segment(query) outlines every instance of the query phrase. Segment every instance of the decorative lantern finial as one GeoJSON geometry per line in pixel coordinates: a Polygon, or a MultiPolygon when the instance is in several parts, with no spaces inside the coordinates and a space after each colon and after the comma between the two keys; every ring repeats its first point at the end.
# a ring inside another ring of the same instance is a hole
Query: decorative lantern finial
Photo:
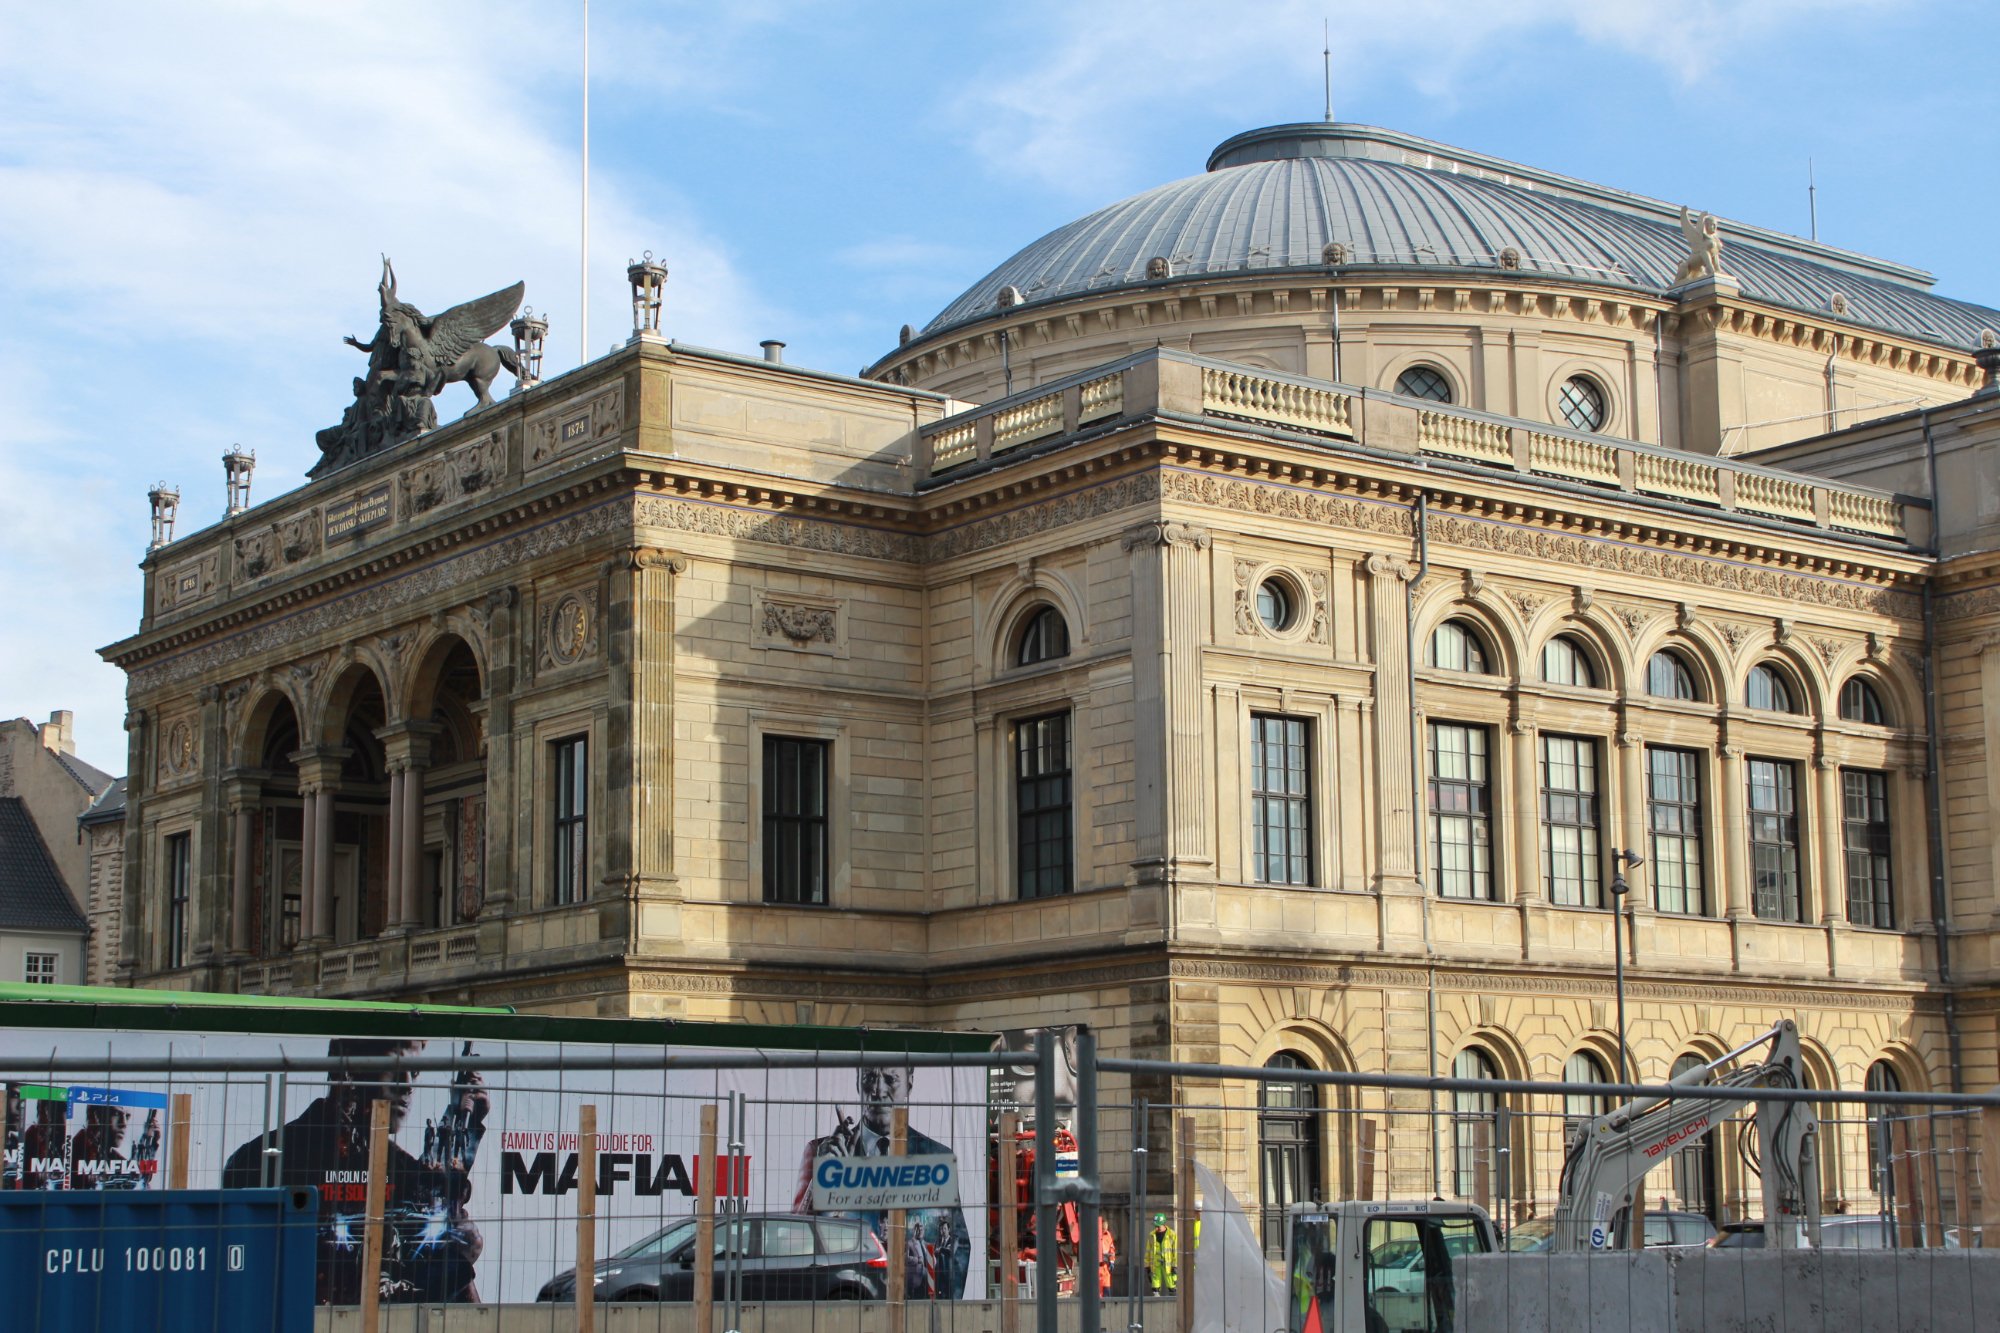
{"type": "Polygon", "coordinates": [[[510,329],[514,339],[518,366],[517,383],[512,392],[517,393],[540,383],[544,345],[548,329],[547,316],[537,315],[530,306],[511,322],[510,329]]]}
{"type": "Polygon", "coordinates": [[[634,325],[633,338],[659,340],[662,336],[660,332],[660,322],[664,298],[664,285],[669,273],[666,267],[654,260],[650,251],[645,251],[643,259],[633,261],[628,265],[627,276],[631,286],[634,325]]]}
{"type": "Polygon", "coordinates": [[[250,504],[251,479],[255,464],[255,451],[245,451],[238,445],[222,456],[226,474],[227,504],[225,516],[232,516],[248,508],[250,504]]]}
{"type": "Polygon", "coordinates": [[[147,493],[152,512],[152,539],[149,549],[157,550],[173,541],[175,520],[180,496],[178,491],[170,488],[166,482],[160,481],[147,493]]]}

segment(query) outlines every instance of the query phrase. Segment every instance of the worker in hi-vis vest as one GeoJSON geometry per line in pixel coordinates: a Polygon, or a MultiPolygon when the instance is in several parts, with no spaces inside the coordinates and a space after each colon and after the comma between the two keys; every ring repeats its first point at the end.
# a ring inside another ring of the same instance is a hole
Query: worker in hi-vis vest
{"type": "Polygon", "coordinates": [[[1164,1213],[1156,1213],[1146,1248],[1146,1260],[1151,1294],[1158,1295],[1177,1292],[1177,1238],[1164,1213]]]}

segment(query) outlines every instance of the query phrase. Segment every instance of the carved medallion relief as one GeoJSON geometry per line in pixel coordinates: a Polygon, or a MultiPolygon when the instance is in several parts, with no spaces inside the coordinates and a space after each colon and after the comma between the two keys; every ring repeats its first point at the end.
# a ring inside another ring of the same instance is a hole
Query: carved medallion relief
{"type": "Polygon", "coordinates": [[[545,596],[539,622],[537,671],[558,671],[595,660],[599,652],[601,619],[598,588],[594,583],[556,590],[545,596]]]}
{"type": "Polygon", "coordinates": [[[197,720],[194,714],[183,714],[166,718],[161,724],[158,760],[158,784],[165,786],[188,780],[197,774],[199,767],[199,746],[197,720]]]}

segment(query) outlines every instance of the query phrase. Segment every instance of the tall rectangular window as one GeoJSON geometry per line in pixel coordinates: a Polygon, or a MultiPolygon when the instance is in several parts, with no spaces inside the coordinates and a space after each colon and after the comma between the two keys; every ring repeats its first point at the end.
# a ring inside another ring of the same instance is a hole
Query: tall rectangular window
{"type": "Polygon", "coordinates": [[[1432,874],[1438,893],[1449,898],[1492,899],[1491,794],[1489,767],[1490,734],[1485,727],[1436,722],[1429,727],[1431,854],[1432,874]]]}
{"type": "Polygon", "coordinates": [[[577,736],[558,740],[552,744],[553,794],[553,843],[554,851],[551,900],[555,906],[582,902],[588,895],[588,786],[587,737],[577,736]]]}
{"type": "Polygon", "coordinates": [[[1650,874],[1657,911],[1700,915],[1707,910],[1702,859],[1702,822],[1698,753],[1687,750],[1651,746],[1646,750],[1650,874]]]}
{"type": "Polygon", "coordinates": [[[1065,711],[1019,722],[1015,734],[1017,836],[1016,845],[1017,893],[1022,900],[1069,893],[1073,886],[1072,786],[1070,747],[1070,715],[1065,711]]]}
{"type": "Polygon", "coordinates": [[[827,741],[766,735],[763,740],[763,834],[762,849],[764,902],[822,905],[827,902],[829,844],[827,780],[830,745],[827,741]]]}
{"type": "Polygon", "coordinates": [[[1748,807],[1754,915],[1764,919],[1798,922],[1803,920],[1799,856],[1799,825],[1796,803],[1796,766],[1788,762],[1753,758],[1748,761],[1748,807]]]}
{"type": "Polygon", "coordinates": [[[1552,904],[1596,907],[1602,905],[1602,888],[1598,802],[1599,780],[1596,742],[1587,739],[1544,734],[1541,739],[1541,770],[1543,830],[1543,867],[1545,890],[1552,904]]]}
{"type": "Polygon", "coordinates": [[[23,981],[30,984],[57,984],[59,980],[59,954],[42,952],[26,952],[23,981]]]}
{"type": "Polygon", "coordinates": [[[1891,850],[1886,775],[1880,772],[1842,769],[1843,825],[1848,920],[1853,924],[1888,929],[1894,926],[1890,854],[1891,850]]]}
{"type": "Polygon", "coordinates": [[[1306,719],[1264,715],[1252,715],[1252,757],[1253,875],[1261,883],[1304,885],[1312,883],[1309,738],[1311,725],[1306,719]]]}
{"type": "Polygon", "coordinates": [[[176,969],[186,965],[190,949],[191,834],[184,832],[168,836],[166,840],[167,909],[166,928],[166,968],[176,969]]]}

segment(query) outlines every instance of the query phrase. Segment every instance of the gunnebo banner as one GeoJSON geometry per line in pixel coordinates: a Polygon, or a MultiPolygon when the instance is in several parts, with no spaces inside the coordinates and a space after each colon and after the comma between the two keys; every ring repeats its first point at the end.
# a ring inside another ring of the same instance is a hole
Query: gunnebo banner
{"type": "MultiPolygon", "coordinates": [[[[404,1302],[526,1302],[575,1259],[579,1107],[597,1106],[598,1256],[606,1259],[693,1211],[704,1172],[714,1171],[718,1192],[757,1212],[839,1212],[885,1231],[881,1188],[816,1206],[814,1166],[823,1161],[854,1167],[857,1183],[880,1175],[895,1105],[909,1107],[908,1155],[931,1173],[909,1201],[908,1294],[970,1300],[984,1295],[985,1171],[974,1170],[961,1188],[954,1162],[984,1163],[987,1127],[986,1070],[927,1068],[506,1072],[493,1068],[500,1056],[636,1050],[635,1046],[429,1038],[55,1031],[8,1028],[0,1036],[12,1051],[105,1049],[126,1060],[229,1056],[242,1059],[370,1057],[411,1052],[456,1057],[454,1072],[407,1075],[291,1075],[277,1108],[275,1075],[175,1076],[170,1090],[194,1095],[187,1159],[189,1187],[309,1186],[319,1195],[316,1293],[321,1304],[359,1301],[372,1104],[390,1105],[384,1296],[404,1302]],[[733,1092],[746,1098],[740,1150],[728,1148],[725,1105],[716,1161],[699,1157],[699,1108],[733,1092]]],[[[7,1088],[5,1189],[150,1188],[166,1169],[159,1133],[168,1089],[162,1078],[96,1076],[71,1088],[44,1079],[7,1088]]],[[[696,1059],[715,1047],[668,1047],[668,1053],[696,1059]]]]}

